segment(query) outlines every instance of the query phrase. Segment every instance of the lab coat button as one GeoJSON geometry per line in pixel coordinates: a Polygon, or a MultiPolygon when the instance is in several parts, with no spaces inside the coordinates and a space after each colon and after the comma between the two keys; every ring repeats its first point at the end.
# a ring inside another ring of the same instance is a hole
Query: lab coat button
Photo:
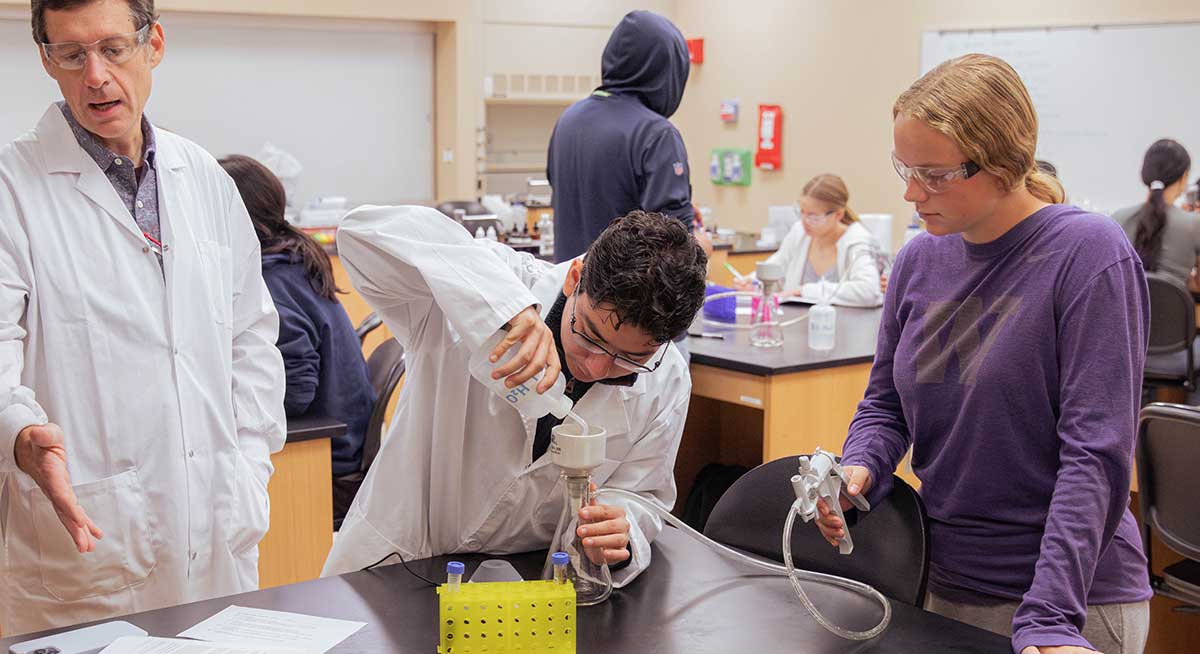
{"type": "Polygon", "coordinates": [[[195,458],[195,454],[194,450],[188,450],[188,454],[187,452],[189,458],[195,458]]]}
{"type": "Polygon", "coordinates": [[[136,207],[139,208],[144,208],[144,204],[143,201],[137,201],[136,203],[136,207]]]}
{"type": "Polygon", "coordinates": [[[148,246],[144,246],[142,250],[144,254],[145,253],[149,253],[150,252],[150,248],[148,246]]]}
{"type": "Polygon", "coordinates": [[[198,555],[196,551],[191,551],[193,552],[190,552],[189,558],[194,561],[197,559],[198,555]]]}

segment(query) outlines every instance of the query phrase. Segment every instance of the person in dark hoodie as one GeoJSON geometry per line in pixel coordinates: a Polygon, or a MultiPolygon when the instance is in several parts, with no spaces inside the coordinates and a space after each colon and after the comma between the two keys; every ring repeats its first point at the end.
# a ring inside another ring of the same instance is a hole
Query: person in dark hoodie
{"type": "Polygon", "coordinates": [[[667,120],[679,106],[689,74],[690,63],[685,38],[668,19],[647,11],[630,11],[615,28],[604,50],[602,61],[602,85],[588,97],[570,106],[557,121],[549,146],[547,173],[553,192],[552,201],[555,220],[555,256],[558,263],[581,256],[613,219],[637,209],[665,214],[682,220],[691,231],[694,219],[687,154],[679,131],[667,120]]]}
{"type": "Polygon", "coordinates": [[[235,182],[251,218],[261,246],[263,276],[280,318],[277,346],[282,354],[286,372],[285,411],[288,418],[312,414],[336,419],[347,424],[347,433],[333,439],[331,445],[335,520],[345,516],[360,483],[342,478],[360,470],[366,429],[375,399],[357,334],[339,300],[330,260],[317,243],[285,221],[286,194],[281,182],[269,169],[251,157],[233,154],[218,161],[235,182]]]}

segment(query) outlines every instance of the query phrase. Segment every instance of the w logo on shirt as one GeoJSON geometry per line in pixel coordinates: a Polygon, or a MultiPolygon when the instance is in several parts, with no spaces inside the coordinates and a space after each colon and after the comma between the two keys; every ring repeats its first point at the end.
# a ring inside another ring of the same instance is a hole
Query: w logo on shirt
{"type": "Polygon", "coordinates": [[[981,298],[972,296],[960,301],[931,302],[925,312],[920,344],[915,357],[918,383],[939,384],[944,382],[947,365],[952,356],[957,356],[959,367],[959,383],[969,386],[975,383],[980,368],[989,351],[995,344],[1006,324],[1023,302],[1021,297],[999,296],[985,312],[981,298]],[[986,335],[982,334],[984,326],[990,317],[995,317],[990,322],[986,335]]]}

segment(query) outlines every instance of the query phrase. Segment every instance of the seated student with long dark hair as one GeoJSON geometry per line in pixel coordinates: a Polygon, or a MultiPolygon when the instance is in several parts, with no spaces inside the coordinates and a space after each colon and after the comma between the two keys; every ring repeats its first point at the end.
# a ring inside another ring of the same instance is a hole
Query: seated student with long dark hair
{"type": "Polygon", "coordinates": [[[261,245],[263,276],[280,317],[277,346],[283,357],[286,374],[285,410],[288,418],[311,414],[333,418],[348,424],[347,433],[332,440],[332,470],[334,477],[334,517],[343,518],[360,484],[339,479],[360,469],[366,429],[375,399],[358,338],[346,312],[336,297],[337,290],[329,258],[316,242],[284,220],[286,193],[279,179],[257,160],[234,154],[218,161],[234,180],[249,213],[261,245]]]}
{"type": "Polygon", "coordinates": [[[1187,151],[1177,141],[1163,138],[1150,146],[1145,155],[1141,172],[1142,180],[1149,190],[1146,202],[1117,211],[1112,216],[1123,228],[1141,259],[1145,270],[1170,276],[1194,292],[1200,292],[1200,280],[1195,271],[1200,255],[1200,218],[1174,206],[1175,201],[1185,192],[1191,161],[1187,151]]]}

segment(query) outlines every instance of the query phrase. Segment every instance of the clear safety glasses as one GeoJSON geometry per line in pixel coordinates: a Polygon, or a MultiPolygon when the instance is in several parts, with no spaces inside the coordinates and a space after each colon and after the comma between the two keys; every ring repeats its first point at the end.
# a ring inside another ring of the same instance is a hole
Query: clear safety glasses
{"type": "Polygon", "coordinates": [[[794,203],[793,208],[794,214],[811,227],[819,227],[824,225],[835,212],[836,214],[837,209],[832,210],[822,213],[807,213],[803,211],[798,203],[794,203]]]}
{"type": "Polygon", "coordinates": [[[47,59],[60,68],[67,70],[80,70],[85,67],[89,52],[95,52],[107,63],[117,65],[125,63],[147,42],[150,29],[154,23],[150,23],[135,32],[108,37],[88,44],[74,42],[42,43],[41,47],[47,59]]]}
{"type": "Polygon", "coordinates": [[[949,186],[957,179],[969,179],[981,170],[979,165],[971,161],[954,166],[939,167],[919,166],[909,167],[899,160],[896,154],[892,152],[892,162],[899,177],[907,185],[911,179],[915,179],[925,190],[932,194],[938,194],[946,191],[949,186]]]}

